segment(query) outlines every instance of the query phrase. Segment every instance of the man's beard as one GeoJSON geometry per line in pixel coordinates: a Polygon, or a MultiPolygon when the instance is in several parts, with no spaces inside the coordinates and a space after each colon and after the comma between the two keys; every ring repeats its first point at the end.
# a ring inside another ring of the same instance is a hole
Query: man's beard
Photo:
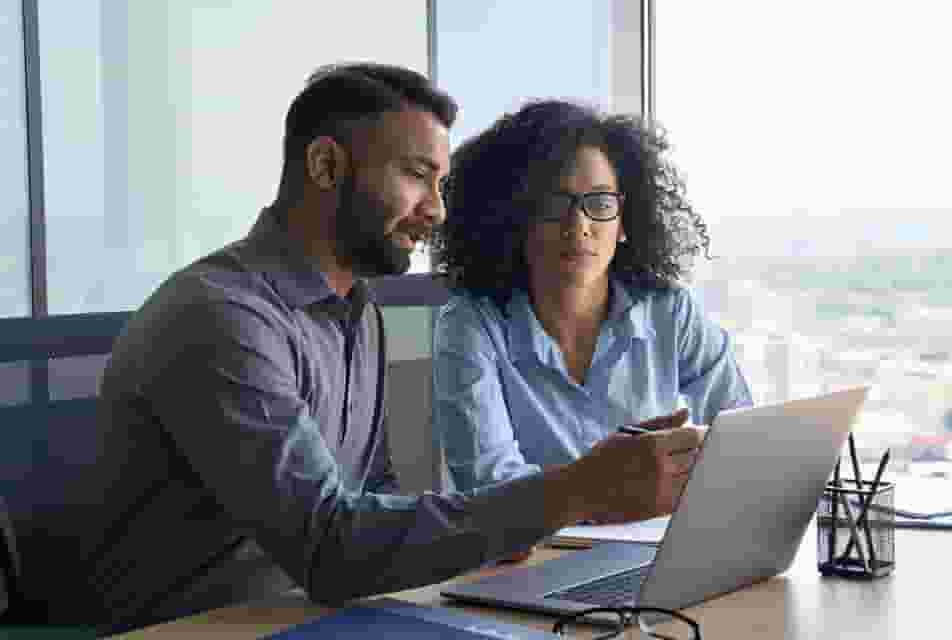
{"type": "Polygon", "coordinates": [[[340,202],[336,214],[336,234],[337,256],[342,265],[352,269],[357,276],[371,277],[406,273],[410,266],[410,252],[396,244],[385,230],[391,217],[385,204],[371,194],[357,188],[352,174],[342,186],[340,202]]]}

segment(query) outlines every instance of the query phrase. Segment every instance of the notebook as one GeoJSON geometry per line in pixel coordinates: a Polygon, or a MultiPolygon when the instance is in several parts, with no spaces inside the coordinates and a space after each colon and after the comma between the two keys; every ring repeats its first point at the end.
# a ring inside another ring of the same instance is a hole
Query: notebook
{"type": "Polygon", "coordinates": [[[782,573],[790,566],[848,434],[867,395],[867,386],[782,403],[721,412],[709,429],[692,472],[660,545],[607,542],[529,567],[521,567],[464,584],[451,584],[441,592],[444,596],[467,602],[558,614],[571,613],[594,606],[648,606],[679,609],[782,573]]]}
{"type": "Polygon", "coordinates": [[[271,640],[305,640],[331,638],[337,640],[378,639],[385,638],[389,640],[479,640],[504,638],[514,640],[549,640],[559,637],[551,633],[476,615],[445,608],[422,606],[403,601],[387,598],[368,601],[364,604],[345,608],[310,622],[299,625],[267,637],[271,640]]]}

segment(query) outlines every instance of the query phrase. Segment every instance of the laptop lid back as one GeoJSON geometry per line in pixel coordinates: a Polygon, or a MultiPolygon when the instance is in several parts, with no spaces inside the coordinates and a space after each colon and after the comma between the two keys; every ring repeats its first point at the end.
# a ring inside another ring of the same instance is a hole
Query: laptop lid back
{"type": "Polygon", "coordinates": [[[682,608],[770,577],[786,570],[791,564],[839,454],[868,391],[866,386],[799,400],[722,412],[711,426],[675,513],[640,594],[639,604],[669,608],[682,608]]]}

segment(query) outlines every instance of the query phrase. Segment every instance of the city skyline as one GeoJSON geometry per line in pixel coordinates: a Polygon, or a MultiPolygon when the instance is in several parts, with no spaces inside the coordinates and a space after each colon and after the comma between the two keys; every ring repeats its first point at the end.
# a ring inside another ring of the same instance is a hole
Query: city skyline
{"type": "Polygon", "coordinates": [[[774,257],[811,256],[836,257],[840,256],[887,255],[941,251],[950,249],[949,239],[952,235],[952,208],[920,209],[844,209],[835,214],[812,214],[802,209],[793,209],[785,215],[738,215],[708,216],[700,206],[699,211],[709,226],[712,239],[712,255],[774,257]]]}

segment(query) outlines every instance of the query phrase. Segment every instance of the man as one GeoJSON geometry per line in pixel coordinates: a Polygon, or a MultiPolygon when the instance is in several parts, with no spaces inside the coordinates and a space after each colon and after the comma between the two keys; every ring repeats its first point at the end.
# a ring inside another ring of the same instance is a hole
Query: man
{"type": "MultiPolygon", "coordinates": [[[[73,525],[72,557],[47,604],[52,621],[91,623],[104,630],[123,629],[299,586],[315,601],[329,603],[436,582],[524,549],[565,524],[608,512],[630,520],[672,511],[701,436],[695,428],[674,428],[639,437],[614,436],[577,462],[523,479],[470,492],[410,497],[397,495],[384,428],[384,362],[379,314],[363,277],[406,272],[411,251],[444,217],[440,188],[449,166],[448,132],[457,106],[415,72],[379,65],[361,64],[320,69],[290,107],[286,121],[284,168],[276,201],[263,210],[248,237],[192,264],[169,278],[132,318],[116,345],[102,382],[103,421],[97,439],[100,463],[71,488],[76,502],[88,506],[73,525]]],[[[659,419],[656,427],[681,427],[685,414],[659,419]]]]}

